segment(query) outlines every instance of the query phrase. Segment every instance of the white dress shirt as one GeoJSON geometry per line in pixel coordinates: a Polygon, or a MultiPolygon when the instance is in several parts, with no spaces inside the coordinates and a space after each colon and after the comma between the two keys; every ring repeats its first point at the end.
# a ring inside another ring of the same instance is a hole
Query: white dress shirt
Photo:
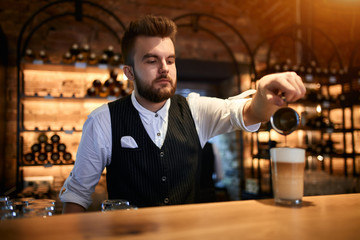
{"type": "MultiPolygon", "coordinates": [[[[96,186],[105,167],[109,165],[111,161],[112,145],[112,136],[110,112],[107,103],[92,111],[83,127],[82,137],[78,149],[75,162],[74,167],[61,190],[59,195],[62,202],[69,202],[76,203],[86,208],[93,202],[91,196],[94,191],[96,186]]],[[[196,93],[190,93],[186,98],[192,114],[202,148],[211,137],[239,129],[251,132],[257,131],[260,127],[260,123],[249,126],[245,126],[242,113],[245,102],[251,99],[245,97],[255,92],[253,89],[236,96],[225,100],[211,97],[203,97],[196,93]]],[[[163,144],[166,135],[168,124],[168,112],[171,102],[170,98],[158,112],[154,113],[142,107],[137,101],[133,92],[131,97],[132,103],[139,113],[142,122],[148,134],[155,144],[160,148],[163,144]]]]}

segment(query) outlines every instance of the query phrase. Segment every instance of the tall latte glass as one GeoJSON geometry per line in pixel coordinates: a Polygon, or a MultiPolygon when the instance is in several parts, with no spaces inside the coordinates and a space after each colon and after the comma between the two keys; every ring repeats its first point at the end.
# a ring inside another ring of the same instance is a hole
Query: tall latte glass
{"type": "Polygon", "coordinates": [[[274,199],[277,204],[285,205],[294,206],[300,205],[302,200],[304,189],[304,178],[305,156],[305,150],[298,148],[285,148],[274,148],[270,149],[271,164],[272,172],[272,180],[274,195],[274,199]]]}

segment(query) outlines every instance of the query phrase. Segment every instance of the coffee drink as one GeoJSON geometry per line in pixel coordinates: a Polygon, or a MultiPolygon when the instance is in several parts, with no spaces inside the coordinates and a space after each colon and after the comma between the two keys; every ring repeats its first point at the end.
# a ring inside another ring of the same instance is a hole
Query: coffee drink
{"type": "Polygon", "coordinates": [[[305,156],[305,150],[297,148],[272,148],[270,151],[271,158],[272,176],[273,187],[275,203],[290,205],[295,205],[300,204],[303,195],[304,189],[304,178],[305,156]]]}

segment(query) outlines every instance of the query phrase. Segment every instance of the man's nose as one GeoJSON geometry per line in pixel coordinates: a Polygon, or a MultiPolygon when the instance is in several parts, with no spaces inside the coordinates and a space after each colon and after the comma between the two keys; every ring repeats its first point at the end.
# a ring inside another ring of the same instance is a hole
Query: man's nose
{"type": "Polygon", "coordinates": [[[166,61],[167,60],[163,60],[162,62],[161,60],[161,64],[159,70],[160,73],[167,73],[169,71],[169,67],[166,61]]]}

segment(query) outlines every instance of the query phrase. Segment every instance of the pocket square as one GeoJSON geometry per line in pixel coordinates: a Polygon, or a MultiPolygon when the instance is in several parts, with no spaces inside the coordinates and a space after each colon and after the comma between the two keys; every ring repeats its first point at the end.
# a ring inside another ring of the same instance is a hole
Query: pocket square
{"type": "Polygon", "coordinates": [[[135,140],[130,136],[125,136],[121,137],[121,147],[126,148],[138,148],[138,146],[135,140]]]}

